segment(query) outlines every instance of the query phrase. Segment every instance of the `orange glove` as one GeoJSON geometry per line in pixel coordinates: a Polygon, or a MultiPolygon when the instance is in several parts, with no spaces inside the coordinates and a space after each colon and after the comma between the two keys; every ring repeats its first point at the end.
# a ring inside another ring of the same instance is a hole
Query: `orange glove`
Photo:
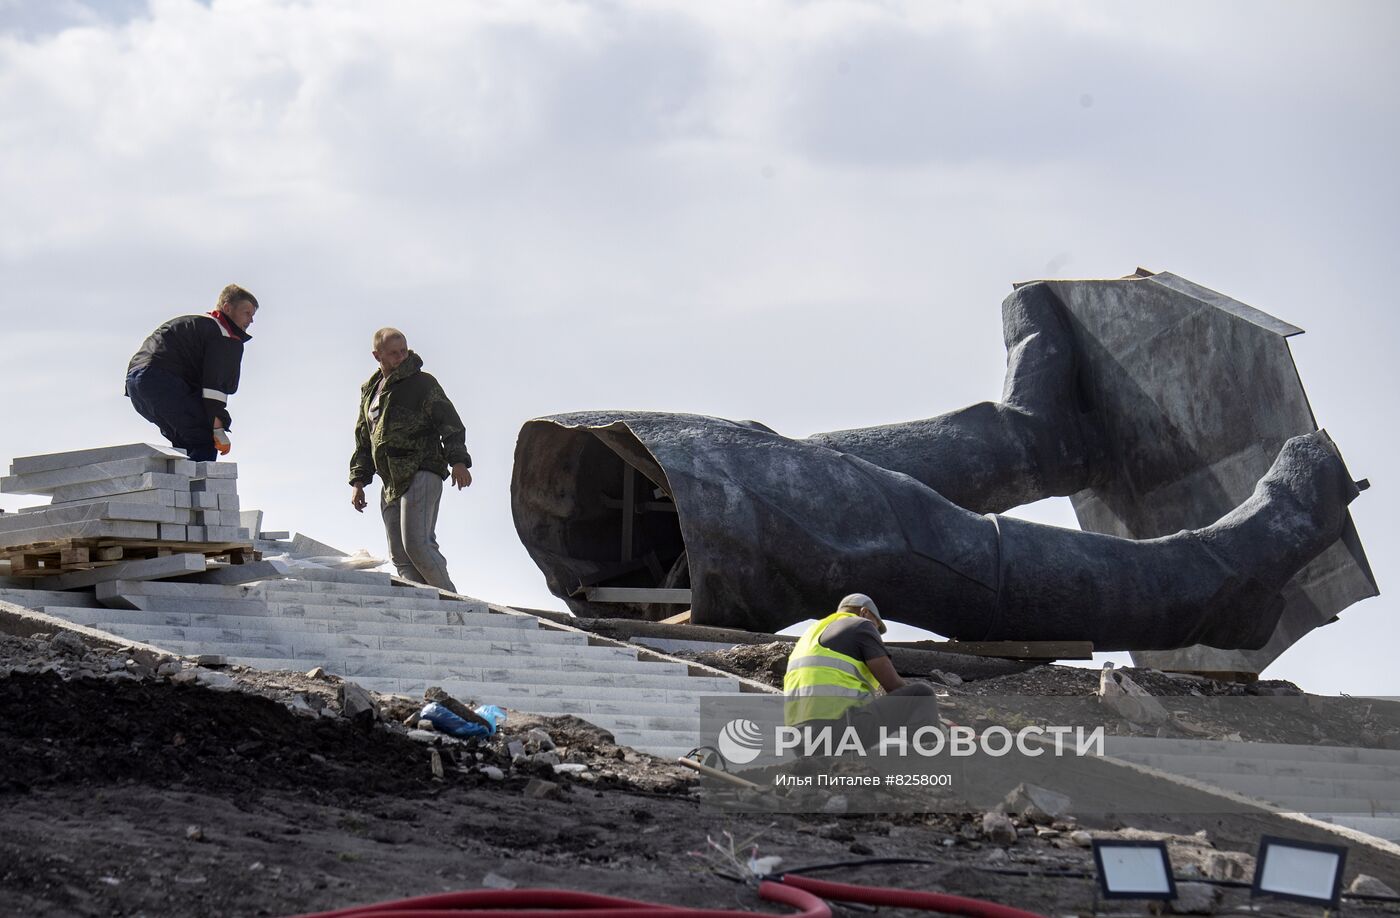
{"type": "Polygon", "coordinates": [[[231,441],[227,432],[221,428],[215,428],[213,431],[213,439],[214,447],[220,455],[227,455],[231,450],[231,441]]]}

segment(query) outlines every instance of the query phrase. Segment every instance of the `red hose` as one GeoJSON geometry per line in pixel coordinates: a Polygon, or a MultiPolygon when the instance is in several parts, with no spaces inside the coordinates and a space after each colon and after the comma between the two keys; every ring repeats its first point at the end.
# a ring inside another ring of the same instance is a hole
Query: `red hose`
{"type": "MultiPolygon", "coordinates": [[[[303,915],[297,918],[439,918],[445,914],[455,912],[469,913],[474,918],[754,918],[754,913],[734,910],[680,908],[635,900],[563,890],[543,889],[479,890],[432,895],[303,915]]],[[[759,887],[760,898],[796,907],[800,912],[781,918],[831,918],[830,908],[820,898],[791,886],[765,881],[759,887]]]]}
{"type": "Polygon", "coordinates": [[[927,910],[979,918],[1045,918],[1039,914],[981,900],[948,894],[884,887],[871,887],[823,881],[788,873],[782,877],[782,883],[812,893],[824,899],[927,910]]]}

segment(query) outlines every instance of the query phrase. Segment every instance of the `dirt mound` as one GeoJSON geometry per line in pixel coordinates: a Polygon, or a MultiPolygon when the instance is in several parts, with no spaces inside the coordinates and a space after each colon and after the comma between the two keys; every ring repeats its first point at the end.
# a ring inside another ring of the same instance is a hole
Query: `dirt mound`
{"type": "Polygon", "coordinates": [[[198,686],[101,679],[77,679],[65,682],[54,673],[16,674],[0,682],[0,759],[8,764],[0,778],[11,792],[50,786],[103,785],[134,781],[167,786],[197,782],[203,790],[231,794],[269,789],[299,789],[311,796],[392,792],[407,797],[427,792],[432,786],[422,745],[384,731],[361,732],[343,720],[301,718],[270,699],[237,691],[214,692],[198,686]]]}
{"type": "Polygon", "coordinates": [[[786,671],[786,664],[793,645],[785,642],[773,642],[768,644],[738,645],[723,650],[700,652],[676,652],[671,655],[706,665],[769,685],[780,688],[786,671]]]}

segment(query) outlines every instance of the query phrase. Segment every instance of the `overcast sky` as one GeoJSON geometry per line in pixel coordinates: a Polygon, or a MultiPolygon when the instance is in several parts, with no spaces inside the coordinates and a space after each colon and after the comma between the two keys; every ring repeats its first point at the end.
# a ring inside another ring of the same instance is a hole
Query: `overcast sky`
{"type": "MultiPolygon", "coordinates": [[[[125,363],[150,329],[176,314],[207,310],[224,283],[241,282],[262,300],[231,411],[244,506],[266,510],[266,528],[299,530],[347,550],[385,551],[378,516],[353,513],[345,480],[358,387],[373,372],[369,335],[382,324],[401,327],[466,419],[476,484],[445,496],[439,535],[460,590],[495,601],[561,609],[515,536],[508,499],[513,447],[521,422],[544,413],[591,408],[663,409],[760,420],[789,435],[924,417],[999,395],[1005,362],[998,305],[1017,279],[1121,276],[1139,265],[1180,274],[1308,330],[1290,342],[1314,410],[1368,490],[1352,510],[1383,592],[1298,644],[1267,672],[1316,692],[1399,695],[1393,657],[1400,640],[1390,577],[1400,545],[1395,455],[1397,314],[1389,275],[1397,245],[1400,3],[632,2],[176,0],[0,0],[0,275],[5,393],[0,458],[158,438],[121,395],[125,363]]],[[[1030,509],[1039,521],[1075,526],[1067,500],[1030,509]]],[[[0,507],[13,510],[36,499],[4,494],[0,507]]]]}

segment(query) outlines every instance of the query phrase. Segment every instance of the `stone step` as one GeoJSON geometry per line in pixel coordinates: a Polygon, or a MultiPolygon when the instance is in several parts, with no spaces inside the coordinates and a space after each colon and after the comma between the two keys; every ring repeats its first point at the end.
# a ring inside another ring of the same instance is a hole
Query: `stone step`
{"type": "MultiPolygon", "coordinates": [[[[42,610],[47,606],[58,604],[66,606],[78,606],[84,611],[101,607],[91,594],[75,592],[35,589],[0,589],[0,600],[37,610],[42,610]]],[[[68,617],[58,613],[53,613],[65,618],[68,617]]]]}
{"type": "Polygon", "coordinates": [[[327,621],[394,622],[430,624],[489,624],[494,627],[511,627],[513,622],[520,622],[515,627],[532,630],[539,626],[533,618],[486,612],[486,607],[463,603],[443,603],[440,608],[415,610],[375,609],[352,606],[307,606],[300,604],[265,603],[259,600],[205,600],[127,595],[130,606],[149,611],[210,614],[276,616],[319,619],[327,621]]]}
{"type": "Polygon", "coordinates": [[[240,585],[165,584],[127,588],[108,586],[97,596],[104,601],[124,600],[125,605],[160,610],[204,604],[209,612],[228,611],[238,615],[234,603],[251,602],[266,606],[274,614],[305,616],[354,614],[349,610],[373,610],[407,614],[419,611],[449,613],[486,612],[485,604],[414,597],[409,595],[391,597],[309,593],[291,594],[267,591],[240,585]]]}
{"type": "Polygon", "coordinates": [[[292,562],[291,576],[302,581],[328,583],[381,585],[388,586],[393,585],[392,575],[387,572],[379,571],[349,570],[301,565],[292,562]]]}
{"type": "MultiPolygon", "coordinates": [[[[707,677],[667,676],[665,682],[639,692],[638,687],[625,684],[572,684],[553,679],[554,673],[543,670],[482,670],[482,676],[463,677],[440,671],[432,675],[401,677],[348,672],[335,661],[319,661],[327,671],[342,676],[374,691],[420,697],[429,685],[439,686],[460,699],[471,698],[481,702],[506,704],[523,710],[544,709],[542,703],[581,698],[622,703],[638,703],[639,696],[650,702],[669,704],[698,703],[698,698],[705,694],[728,695],[736,690],[723,679],[707,677]],[[512,698],[528,703],[511,704],[504,700],[512,698]]],[[[303,671],[317,664],[302,660],[269,660],[231,657],[230,662],[265,669],[303,671]]],[[[628,674],[602,674],[618,680],[628,674]]]]}
{"type": "MultiPolygon", "coordinates": [[[[477,682],[447,680],[453,684],[470,688],[473,684],[488,683],[498,686],[538,686],[548,688],[556,700],[587,697],[595,701],[606,714],[628,714],[640,705],[665,708],[664,714],[686,714],[699,716],[699,698],[703,695],[730,695],[737,691],[733,680],[718,676],[687,676],[683,673],[650,673],[562,672],[552,669],[492,669],[487,666],[477,682]],[[681,701],[659,701],[651,697],[650,688],[694,693],[694,697],[681,701]],[[632,692],[628,697],[594,697],[593,688],[626,688],[632,692]]],[[[430,679],[396,679],[390,684],[380,677],[371,676],[357,682],[377,691],[420,699],[428,687],[442,684],[430,679]]],[[[647,663],[663,667],[667,663],[647,663]]]]}
{"type": "MultiPolygon", "coordinates": [[[[315,645],[315,639],[327,637],[313,633],[301,633],[294,644],[285,637],[274,644],[223,642],[203,642],[162,637],[149,642],[182,654],[221,654],[252,658],[279,659],[308,659],[326,655],[358,659],[363,666],[374,667],[378,672],[398,667],[398,674],[407,675],[412,667],[465,667],[475,669],[488,665],[497,667],[513,665],[520,660],[534,668],[563,667],[611,671],[627,665],[649,665],[636,660],[635,652],[619,648],[566,645],[543,645],[521,642],[485,642],[469,647],[462,644],[439,651],[374,650],[362,648],[331,648],[315,645]]],[[[128,626],[122,626],[121,634],[129,637],[128,626]]]]}
{"type": "MultiPolygon", "coordinates": [[[[94,627],[103,622],[117,626],[139,626],[185,628],[228,628],[235,631],[267,631],[278,634],[288,633],[384,635],[388,637],[461,638],[465,637],[509,641],[529,641],[541,644],[580,644],[579,636],[563,631],[538,630],[528,618],[521,624],[513,617],[481,613],[465,617],[465,624],[416,624],[399,621],[340,621],[321,619],[289,619],[279,616],[224,616],[187,612],[151,612],[141,609],[110,609],[104,606],[81,607],[59,606],[42,606],[51,614],[94,627]]],[[[71,593],[57,593],[56,598],[71,602],[71,593]]]]}
{"type": "MultiPolygon", "coordinates": [[[[352,594],[356,595],[421,598],[438,598],[439,592],[436,588],[420,586],[407,586],[395,584],[369,584],[289,579],[273,579],[258,582],[249,586],[260,586],[266,590],[291,596],[309,593],[332,595],[352,594]]],[[[300,601],[295,598],[287,601],[300,601]]]]}
{"type": "Polygon", "coordinates": [[[1313,818],[1366,833],[1393,842],[1400,843],[1400,817],[1390,816],[1371,816],[1351,814],[1310,813],[1313,818]]]}
{"type": "Polygon", "coordinates": [[[343,592],[330,593],[285,591],[270,585],[262,591],[268,605],[302,605],[308,607],[336,606],[404,610],[427,610],[438,609],[449,610],[484,608],[484,604],[442,599],[435,596],[420,596],[405,588],[399,595],[388,596],[343,592]]]}
{"type": "Polygon", "coordinates": [[[489,651],[533,654],[537,649],[548,648],[551,656],[584,658],[592,655],[587,644],[577,643],[536,642],[534,632],[528,635],[520,629],[492,629],[491,635],[465,635],[458,637],[366,634],[359,632],[272,631],[255,627],[235,628],[222,623],[209,627],[114,623],[105,619],[92,625],[134,640],[155,644],[172,641],[209,643],[224,646],[232,644],[262,647],[291,647],[295,657],[314,650],[348,652],[361,650],[380,651],[401,651],[469,655],[489,651]]]}
{"type": "Polygon", "coordinates": [[[1129,754],[1118,756],[1126,761],[1180,774],[1202,775],[1202,780],[1209,780],[1206,775],[1226,775],[1267,779],[1281,779],[1286,778],[1330,782],[1339,780],[1366,782],[1391,782],[1393,786],[1400,788],[1400,764],[1394,766],[1340,762],[1336,763],[1309,761],[1289,762],[1255,758],[1242,758],[1230,759],[1222,757],[1129,754]]]}
{"type": "MultiPolygon", "coordinates": [[[[1377,809],[1400,814],[1400,783],[1394,780],[1362,781],[1347,779],[1336,780],[1320,777],[1270,776],[1207,771],[1193,771],[1179,772],[1173,769],[1164,769],[1250,796],[1277,802],[1323,799],[1368,801],[1363,810],[1377,809]]],[[[1341,811],[1349,808],[1338,804],[1332,808],[1341,811]]]]}
{"type": "Polygon", "coordinates": [[[1108,736],[1105,743],[1105,754],[1117,757],[1139,754],[1206,756],[1216,758],[1225,757],[1230,759],[1261,758],[1297,763],[1310,761],[1343,764],[1400,765],[1400,750],[1368,749],[1367,748],[1223,741],[1108,736]]]}
{"type": "MultiPolygon", "coordinates": [[[[199,575],[182,578],[181,582],[190,583],[225,584],[238,584],[294,578],[294,583],[329,583],[386,587],[394,585],[391,576],[387,572],[337,569],[305,566],[296,561],[269,558],[264,560],[236,565],[228,565],[213,569],[199,575]]],[[[259,550],[263,550],[260,544],[255,541],[254,546],[259,550]]]]}
{"type": "Polygon", "coordinates": [[[1361,797],[1346,797],[1329,795],[1321,796],[1273,797],[1250,794],[1250,796],[1273,803],[1286,810],[1310,814],[1319,812],[1342,813],[1370,816],[1400,817],[1400,805],[1393,792],[1386,799],[1380,800],[1361,797]]]}

